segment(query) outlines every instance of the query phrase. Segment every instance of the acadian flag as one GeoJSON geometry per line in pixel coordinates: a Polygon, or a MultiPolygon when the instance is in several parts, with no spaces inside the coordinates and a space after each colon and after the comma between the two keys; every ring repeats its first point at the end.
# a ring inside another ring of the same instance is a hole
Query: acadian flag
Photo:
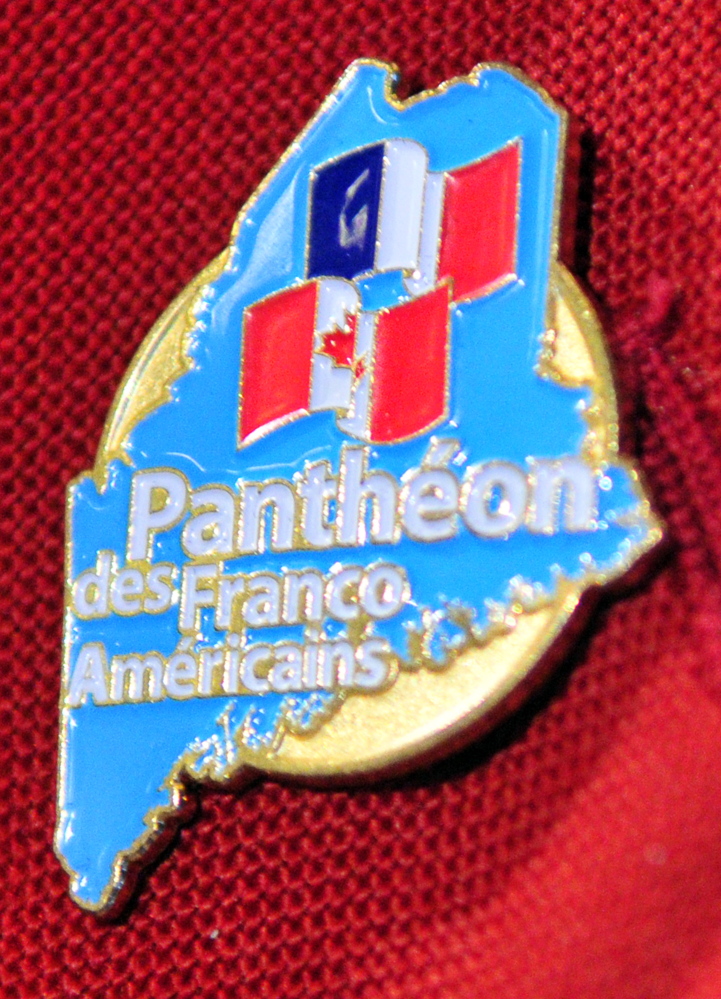
{"type": "Polygon", "coordinates": [[[358,149],[318,167],[311,180],[306,280],[249,306],[244,312],[241,387],[240,438],[241,447],[297,417],[324,410],[334,410],[340,430],[367,442],[390,443],[417,436],[443,421],[448,411],[450,306],[484,296],[514,277],[519,204],[520,142],[514,142],[484,158],[445,173],[429,171],[427,151],[412,140],[391,140],[358,149]],[[402,272],[408,300],[377,311],[364,310],[357,282],[391,270],[402,272]]]}

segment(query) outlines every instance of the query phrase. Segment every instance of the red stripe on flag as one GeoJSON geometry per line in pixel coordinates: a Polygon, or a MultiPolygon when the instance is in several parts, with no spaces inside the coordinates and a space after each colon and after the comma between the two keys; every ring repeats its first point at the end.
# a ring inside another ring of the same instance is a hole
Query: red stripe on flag
{"type": "Polygon", "coordinates": [[[455,300],[477,297],[508,276],[514,274],[520,165],[520,143],[515,143],[492,155],[447,174],[439,265],[439,277],[453,279],[455,300]]]}
{"type": "Polygon", "coordinates": [[[450,286],[443,285],[425,295],[380,314],[377,319],[372,374],[370,435],[372,442],[387,443],[415,436],[435,425],[445,416],[448,385],[448,349],[450,286]]]}
{"type": "Polygon", "coordinates": [[[280,292],[247,308],[244,313],[242,359],[240,432],[241,444],[266,425],[292,416],[308,413],[309,406],[318,285],[313,281],[280,292]]]}

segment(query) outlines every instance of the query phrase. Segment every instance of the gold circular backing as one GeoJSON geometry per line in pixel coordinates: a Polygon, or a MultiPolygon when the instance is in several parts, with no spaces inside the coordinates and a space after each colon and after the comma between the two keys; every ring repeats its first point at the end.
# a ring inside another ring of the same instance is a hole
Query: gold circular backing
{"type": "MultiPolygon", "coordinates": [[[[520,613],[511,628],[480,647],[469,650],[444,669],[400,670],[391,687],[374,694],[353,694],[313,733],[300,735],[287,731],[273,750],[247,752],[242,762],[262,772],[320,780],[402,768],[412,758],[433,756],[445,742],[456,743],[479,728],[527,678],[554,641],[587,586],[563,580],[553,599],[536,609],[520,613]]],[[[558,263],[553,269],[548,330],[539,362],[539,374],[569,387],[590,387],[593,402],[586,414],[588,430],[584,447],[588,458],[596,465],[617,455],[617,412],[614,388],[602,336],[593,308],[569,273],[558,263]]],[[[94,473],[98,485],[104,482],[108,461],[125,457],[124,444],[132,428],[159,405],[170,400],[170,385],[192,366],[188,356],[188,336],[193,324],[193,306],[204,285],[215,279],[225,266],[226,254],[222,254],[183,291],[156,323],[134,357],[108,417],[94,473]]]]}

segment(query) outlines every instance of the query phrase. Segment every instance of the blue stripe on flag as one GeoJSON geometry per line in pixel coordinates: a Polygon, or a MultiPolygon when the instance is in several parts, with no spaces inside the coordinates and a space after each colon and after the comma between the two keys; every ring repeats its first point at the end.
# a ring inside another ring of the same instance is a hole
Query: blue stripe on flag
{"type": "Polygon", "coordinates": [[[383,170],[384,143],[378,143],[350,153],[339,159],[317,169],[312,187],[310,213],[310,228],[307,277],[311,278],[319,276],[335,276],[351,279],[360,274],[371,272],[374,268],[383,170]]]}

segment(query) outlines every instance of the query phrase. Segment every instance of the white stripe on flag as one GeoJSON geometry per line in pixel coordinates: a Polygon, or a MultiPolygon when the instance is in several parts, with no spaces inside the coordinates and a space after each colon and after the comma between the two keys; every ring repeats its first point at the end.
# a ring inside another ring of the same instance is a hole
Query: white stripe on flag
{"type": "Polygon", "coordinates": [[[351,403],[347,418],[338,419],[338,426],[341,431],[362,440],[370,440],[370,396],[375,330],[377,314],[373,312],[365,312],[359,314],[356,344],[356,358],[362,361],[365,370],[362,376],[354,381],[351,403]]]}
{"type": "Polygon", "coordinates": [[[409,293],[415,296],[420,296],[436,285],[442,219],[445,182],[445,173],[428,172],[426,177],[424,197],[422,225],[418,266],[413,275],[405,280],[405,285],[409,293]]]}
{"type": "Polygon", "coordinates": [[[423,146],[413,140],[392,140],[385,143],[384,158],[384,168],[376,258],[376,270],[381,272],[399,269],[414,271],[418,264],[421,220],[428,155],[423,146]]]}
{"type": "Polygon", "coordinates": [[[343,331],[347,320],[347,316],[356,314],[360,304],[360,296],[353,284],[342,279],[323,279],[319,283],[316,323],[315,350],[312,369],[310,401],[310,411],[331,410],[347,411],[351,403],[351,393],[353,381],[353,372],[350,368],[336,365],[332,358],[318,352],[323,346],[322,338],[324,333],[329,333],[335,330],[343,331]]]}

